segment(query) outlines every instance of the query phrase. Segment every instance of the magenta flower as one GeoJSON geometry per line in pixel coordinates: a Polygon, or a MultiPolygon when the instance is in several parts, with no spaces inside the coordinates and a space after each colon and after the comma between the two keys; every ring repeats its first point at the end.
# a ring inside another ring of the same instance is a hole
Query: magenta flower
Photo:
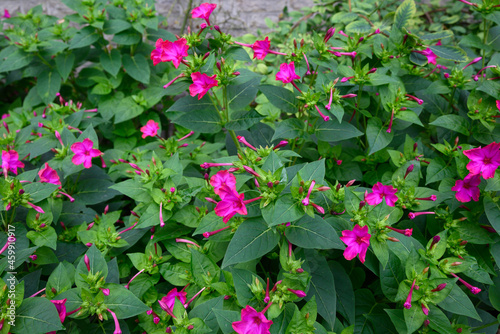
{"type": "Polygon", "coordinates": [[[299,77],[295,72],[295,68],[294,63],[293,61],[288,64],[286,63],[281,64],[279,72],[276,75],[276,80],[282,81],[284,84],[289,83],[296,79],[300,79],[300,75],[299,77]]]}
{"type": "Polygon", "coordinates": [[[211,177],[210,182],[210,183],[214,188],[214,192],[219,195],[220,188],[224,185],[228,186],[231,189],[236,190],[236,179],[234,175],[230,173],[226,170],[221,170],[211,177]]]}
{"type": "Polygon", "coordinates": [[[17,175],[17,168],[23,168],[26,166],[19,160],[19,156],[18,153],[14,150],[10,150],[6,151],[2,151],[2,168],[4,172],[4,175],[7,175],[7,172],[10,171],[17,175]]]}
{"type": "Polygon", "coordinates": [[[301,298],[306,297],[306,293],[304,291],[300,290],[296,290],[288,288],[288,291],[294,294],[298,297],[301,298]]]}
{"type": "Polygon", "coordinates": [[[451,189],[452,191],[456,191],[455,197],[459,201],[465,203],[471,200],[478,201],[480,195],[480,191],[478,187],[481,182],[480,175],[478,174],[469,174],[462,180],[457,180],[455,184],[451,189]]]}
{"type": "Polygon", "coordinates": [[[145,138],[149,136],[153,137],[157,136],[157,135],[159,128],[160,128],[158,123],[153,120],[148,120],[148,121],[145,126],[141,127],[140,129],[142,133],[142,138],[145,138]]]}
{"type": "Polygon", "coordinates": [[[173,317],[174,317],[173,313],[172,313],[176,298],[184,305],[186,302],[187,297],[187,293],[186,292],[182,290],[178,292],[176,287],[167,293],[167,295],[160,299],[158,302],[163,310],[173,317]]]}
{"type": "Polygon", "coordinates": [[[61,185],[61,182],[56,170],[52,169],[48,164],[49,163],[45,163],[45,167],[41,169],[38,173],[40,180],[41,183],[50,183],[58,185],[61,185]]]}
{"type": "Polygon", "coordinates": [[[263,60],[269,52],[271,44],[268,37],[266,36],[267,37],[263,40],[257,40],[252,46],[254,53],[253,59],[257,58],[258,59],[263,60]]]}
{"type": "Polygon", "coordinates": [[[97,157],[103,154],[99,149],[93,149],[93,141],[87,138],[86,138],[81,142],[77,142],[71,145],[71,149],[75,154],[72,159],[72,162],[76,165],[83,164],[85,168],[90,168],[92,165],[92,158],[97,157]]]}
{"type": "Polygon", "coordinates": [[[11,16],[8,10],[6,9],[4,9],[4,13],[3,17],[9,19],[7,18],[11,18],[11,16]]]}
{"type": "Polygon", "coordinates": [[[427,57],[428,63],[436,65],[436,61],[437,57],[430,48],[425,49],[427,50],[421,51],[413,50],[413,52],[421,54],[427,57]]]}
{"type": "Polygon", "coordinates": [[[192,18],[201,18],[205,20],[207,24],[207,25],[211,26],[210,25],[209,17],[213,11],[217,6],[216,4],[207,3],[203,3],[198,7],[194,8],[191,12],[192,16],[192,18]]]}
{"type": "Polygon", "coordinates": [[[51,300],[51,301],[55,306],[59,315],[59,317],[62,324],[65,320],[66,316],[66,308],[65,304],[67,300],[67,298],[66,298],[62,300],[51,300]]]}
{"type": "Polygon", "coordinates": [[[243,215],[247,215],[247,211],[246,206],[244,202],[244,194],[238,194],[236,190],[230,188],[226,185],[224,185],[219,188],[219,195],[222,200],[218,202],[215,208],[215,212],[218,217],[223,217],[223,222],[226,223],[237,213],[243,215]]]}
{"type": "Polygon", "coordinates": [[[410,309],[412,307],[411,302],[413,290],[415,287],[415,281],[414,279],[408,295],[406,300],[404,304],[404,306],[406,309],[410,309]]]}
{"type": "Polygon", "coordinates": [[[156,65],[161,62],[165,62],[172,61],[175,68],[179,67],[180,63],[185,60],[182,58],[189,56],[187,51],[189,48],[187,42],[185,38],[181,38],[173,42],[167,40],[163,41],[160,37],[156,42],[155,48],[151,54],[151,60],[153,60],[153,64],[156,65]]]}
{"type": "Polygon", "coordinates": [[[347,246],[343,254],[346,260],[351,260],[359,254],[359,258],[362,263],[366,262],[365,261],[366,253],[370,242],[369,240],[371,236],[368,232],[368,226],[359,227],[359,225],[355,225],[352,231],[348,230],[342,231],[342,236],[340,238],[347,246]]]}
{"type": "Polygon", "coordinates": [[[272,320],[268,320],[263,313],[257,311],[251,306],[247,305],[241,312],[241,321],[237,321],[232,323],[232,327],[235,332],[239,334],[270,334],[270,328],[273,323],[272,320]]]}
{"type": "Polygon", "coordinates": [[[482,291],[481,290],[480,288],[472,286],[472,285],[461,278],[455,274],[453,273],[449,273],[456,278],[463,284],[474,294],[477,294],[482,291]]]}
{"type": "Polygon", "coordinates": [[[496,170],[500,164],[500,143],[494,142],[482,148],[481,147],[463,151],[464,155],[466,155],[471,161],[467,165],[467,169],[473,174],[481,174],[483,178],[488,179],[493,178],[496,170]]]}
{"type": "Polygon", "coordinates": [[[368,204],[373,206],[377,205],[381,203],[384,197],[387,205],[390,206],[395,206],[395,202],[399,199],[395,194],[398,190],[390,185],[386,186],[379,182],[378,182],[372,188],[373,192],[365,196],[365,199],[368,204]]]}
{"type": "Polygon", "coordinates": [[[207,93],[210,88],[218,86],[218,81],[215,74],[213,76],[209,76],[204,73],[196,72],[191,74],[191,77],[194,83],[189,86],[190,95],[194,97],[198,94],[198,101],[207,93]]]}
{"type": "Polygon", "coordinates": [[[496,105],[498,110],[500,111],[500,100],[496,100],[496,105]]]}
{"type": "Polygon", "coordinates": [[[113,334],[122,334],[122,331],[119,324],[119,321],[116,315],[112,310],[108,309],[106,310],[112,315],[114,322],[115,326],[115,330],[114,330],[113,334]]]}

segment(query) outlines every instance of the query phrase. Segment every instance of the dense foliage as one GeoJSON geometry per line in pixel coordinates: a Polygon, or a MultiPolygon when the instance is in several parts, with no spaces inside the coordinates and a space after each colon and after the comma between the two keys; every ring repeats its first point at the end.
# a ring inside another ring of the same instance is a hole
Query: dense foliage
{"type": "Polygon", "coordinates": [[[164,17],[156,13],[153,0],[62,0],[76,13],[61,19],[43,14],[39,6],[22,15],[5,12],[1,22],[0,59],[1,156],[3,176],[0,180],[2,231],[0,235],[0,333],[212,333],[497,333],[500,316],[500,173],[500,128],[496,121],[500,114],[500,4],[499,0],[450,1],[440,8],[435,0],[423,5],[412,0],[320,2],[304,13],[286,12],[268,35],[233,38],[210,17],[219,7],[204,2],[187,13],[197,28],[180,37],[160,27],[164,17]]]}

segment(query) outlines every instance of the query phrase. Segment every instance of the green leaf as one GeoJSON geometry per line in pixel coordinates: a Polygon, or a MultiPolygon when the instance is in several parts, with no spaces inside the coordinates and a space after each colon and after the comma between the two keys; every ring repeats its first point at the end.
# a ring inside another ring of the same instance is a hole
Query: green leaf
{"type": "Polygon", "coordinates": [[[388,146],[391,142],[394,136],[394,132],[387,133],[387,129],[383,126],[382,121],[378,118],[370,118],[368,121],[366,133],[367,138],[370,149],[368,154],[372,154],[388,146]]]}
{"type": "Polygon", "coordinates": [[[22,68],[30,64],[34,57],[31,53],[27,53],[20,49],[16,49],[14,52],[8,55],[6,59],[2,59],[0,63],[0,73],[17,70],[22,68]]]}
{"type": "Polygon", "coordinates": [[[394,20],[394,28],[401,30],[403,28],[408,25],[408,24],[414,15],[415,17],[416,11],[416,6],[413,0],[405,0],[398,8],[395,15],[394,20]]]}
{"type": "Polygon", "coordinates": [[[215,309],[222,310],[224,302],[223,296],[219,296],[219,297],[211,299],[203,303],[196,306],[189,314],[189,319],[197,318],[201,318],[206,325],[211,329],[212,329],[215,334],[218,330],[218,324],[216,316],[214,312],[215,309]]]}
{"type": "Polygon", "coordinates": [[[110,292],[108,296],[104,295],[104,302],[109,309],[116,313],[117,319],[124,319],[136,316],[140,314],[149,310],[150,308],[146,305],[134,295],[131,291],[120,285],[116,284],[110,284],[105,287],[109,288],[110,292]]]}
{"type": "Polygon", "coordinates": [[[240,110],[246,107],[253,100],[254,100],[259,89],[258,88],[260,81],[260,76],[245,83],[238,85],[228,85],[227,88],[228,100],[229,106],[231,110],[240,110]]]}
{"type": "Polygon", "coordinates": [[[365,34],[370,32],[372,28],[371,27],[365,20],[357,20],[359,21],[354,21],[349,23],[345,28],[345,30],[349,33],[356,33],[365,34]]]}
{"type": "Polygon", "coordinates": [[[128,55],[127,53],[122,56],[123,65],[126,72],[128,74],[134,79],[140,82],[145,84],[149,84],[150,78],[150,68],[148,62],[144,56],[140,54],[137,54],[133,56],[128,55]]]}
{"type": "Polygon", "coordinates": [[[213,311],[216,316],[218,324],[219,324],[220,328],[224,334],[227,334],[234,333],[234,331],[232,327],[232,323],[241,320],[240,312],[235,311],[218,309],[214,309],[213,311]]]}
{"type": "Polygon", "coordinates": [[[191,247],[191,270],[195,283],[201,286],[206,286],[219,281],[220,273],[220,269],[217,265],[211,258],[197,250],[191,247]]]}
{"type": "Polygon", "coordinates": [[[229,130],[240,131],[246,130],[254,125],[258,123],[266,117],[261,115],[253,109],[248,111],[242,110],[244,111],[233,112],[231,115],[231,120],[227,123],[225,127],[229,130]]]}
{"type": "Polygon", "coordinates": [[[469,124],[465,118],[461,116],[457,115],[444,115],[439,117],[435,120],[428,124],[438,126],[458,132],[467,136],[469,136],[469,132],[468,130],[469,124]]]}
{"type": "Polygon", "coordinates": [[[407,328],[406,325],[404,318],[404,314],[403,310],[399,309],[384,309],[384,310],[389,316],[392,322],[398,333],[399,334],[408,334],[407,328]]]}
{"type": "Polygon", "coordinates": [[[24,299],[20,307],[16,309],[15,320],[15,325],[10,328],[11,333],[44,333],[54,331],[63,330],[64,328],[60,320],[58,313],[54,304],[45,298],[40,298],[34,297],[25,299],[24,299]]]}
{"type": "Polygon", "coordinates": [[[389,260],[389,249],[387,243],[387,241],[380,241],[376,238],[372,238],[371,245],[375,255],[379,261],[380,262],[381,268],[385,268],[389,260]]]}
{"type": "Polygon", "coordinates": [[[474,306],[469,298],[465,293],[458,285],[454,284],[452,290],[444,300],[437,305],[446,311],[466,316],[482,321],[476,310],[474,306]]]}
{"type": "Polygon", "coordinates": [[[75,61],[75,57],[74,53],[69,52],[71,53],[62,53],[58,55],[55,59],[56,65],[57,70],[61,77],[63,81],[66,81],[70,73],[72,72],[75,61]]]}
{"type": "Polygon", "coordinates": [[[125,98],[115,102],[112,106],[112,111],[115,116],[115,124],[117,124],[139,116],[144,110],[144,108],[136,103],[131,96],[125,98]]]}
{"type": "Polygon", "coordinates": [[[404,308],[403,313],[404,311],[404,316],[408,332],[409,333],[414,333],[417,329],[421,327],[426,318],[426,316],[423,312],[421,306],[417,302],[413,303],[410,309],[408,309],[404,308]]]}
{"type": "Polygon", "coordinates": [[[302,132],[303,134],[304,125],[301,121],[295,118],[290,118],[278,123],[276,127],[275,132],[272,138],[273,141],[277,139],[293,139],[297,137],[301,137],[302,132]]]}
{"type": "Polygon", "coordinates": [[[46,246],[51,248],[55,250],[57,246],[57,235],[55,230],[53,227],[49,226],[49,227],[45,229],[42,231],[29,231],[26,236],[37,246],[41,247],[42,246],[46,246]]]}
{"type": "Polygon", "coordinates": [[[103,29],[105,34],[109,35],[113,35],[121,32],[130,28],[131,28],[131,24],[128,22],[124,20],[114,19],[110,19],[112,20],[106,20],[104,23],[103,29]]]}
{"type": "Polygon", "coordinates": [[[38,78],[36,88],[37,86],[37,91],[40,97],[44,103],[48,104],[53,101],[56,96],[56,93],[59,92],[61,85],[61,76],[55,71],[43,71],[38,78]]]}
{"type": "Polygon", "coordinates": [[[291,194],[286,194],[279,197],[276,202],[272,203],[261,209],[263,218],[269,226],[275,226],[284,223],[288,222],[292,222],[300,218],[304,215],[304,211],[300,207],[300,202],[294,199],[291,194]]]}
{"type": "Polygon", "coordinates": [[[179,117],[172,121],[193,131],[204,133],[216,133],[220,132],[222,128],[221,124],[221,120],[220,116],[217,111],[213,110],[192,110],[188,112],[184,113],[179,117]]]}
{"type": "Polygon", "coordinates": [[[330,142],[336,142],[361,136],[363,133],[355,127],[349,123],[345,122],[339,124],[336,120],[332,120],[325,122],[320,120],[320,125],[316,128],[315,133],[318,140],[330,142]]]}
{"type": "Polygon", "coordinates": [[[453,32],[450,30],[445,30],[441,31],[433,33],[426,33],[419,37],[424,40],[438,40],[448,38],[452,38],[453,36],[453,32]]]}
{"type": "MultiPolygon", "coordinates": [[[[107,264],[101,252],[97,249],[95,245],[93,245],[87,250],[86,254],[89,259],[90,268],[90,272],[95,275],[98,271],[100,274],[100,276],[106,278],[108,273],[108,269],[107,264]]],[[[75,283],[78,287],[82,287],[89,288],[90,286],[86,281],[81,275],[87,276],[89,272],[86,265],[84,261],[84,257],[81,258],[76,269],[75,279],[75,283]]]]}
{"type": "Polygon", "coordinates": [[[498,311],[500,311],[500,276],[496,276],[494,279],[494,285],[490,285],[488,292],[489,300],[494,308],[498,311]]]}
{"type": "Polygon", "coordinates": [[[297,100],[293,92],[285,88],[277,86],[271,85],[260,85],[259,89],[268,99],[274,106],[287,113],[295,113],[298,111],[297,104],[297,100]]]}
{"type": "Polygon", "coordinates": [[[401,261],[394,253],[390,252],[389,255],[389,260],[385,268],[380,265],[380,277],[381,287],[384,294],[388,299],[394,302],[396,299],[397,294],[400,283],[405,279],[404,267],[401,262],[401,261]]]}
{"type": "Polygon", "coordinates": [[[451,46],[439,45],[441,46],[434,45],[430,45],[429,47],[434,53],[436,55],[441,58],[455,61],[459,62],[463,62],[468,60],[466,52],[460,48],[451,46]]]}
{"type": "Polygon", "coordinates": [[[336,232],[331,225],[327,223],[320,217],[316,215],[312,218],[306,215],[296,222],[287,228],[286,236],[289,241],[293,244],[303,248],[320,249],[345,249],[344,245],[340,240],[336,232]]]}
{"type": "Polygon", "coordinates": [[[429,305],[429,314],[428,318],[430,322],[429,326],[437,332],[441,334],[456,334],[456,332],[451,326],[450,321],[446,315],[437,307],[433,305],[429,305]]]}
{"type": "Polygon", "coordinates": [[[25,191],[29,194],[32,200],[32,203],[36,203],[45,199],[51,195],[59,186],[54,184],[49,183],[33,182],[34,183],[29,183],[24,185],[23,187],[25,191]]]}
{"type": "MultiPolygon", "coordinates": [[[[63,263],[59,263],[59,264],[54,270],[49,277],[46,287],[46,295],[52,300],[54,296],[64,292],[72,287],[72,282],[70,278],[70,272],[63,263]],[[53,288],[57,292],[53,293],[53,288]]],[[[74,276],[74,270],[73,273],[74,276]]]]}
{"type": "Polygon", "coordinates": [[[245,221],[239,226],[228,247],[222,264],[222,268],[238,263],[245,262],[258,258],[266,254],[274,248],[278,244],[279,238],[279,234],[265,223],[263,221],[255,219],[250,219],[245,221]]]}
{"type": "Polygon", "coordinates": [[[115,43],[119,45],[133,45],[138,44],[141,40],[142,35],[135,30],[133,29],[129,29],[124,31],[123,31],[115,35],[114,36],[112,40],[115,43]]]}
{"type": "Polygon", "coordinates": [[[167,111],[167,113],[174,112],[181,112],[204,111],[217,111],[209,97],[206,94],[200,101],[197,97],[193,97],[189,95],[176,101],[167,111]]]}
{"type": "Polygon", "coordinates": [[[109,180],[101,178],[89,178],[80,181],[77,186],[77,188],[73,196],[76,200],[87,205],[93,205],[105,202],[120,194],[115,189],[109,188],[115,183],[109,180]]]}
{"type": "Polygon", "coordinates": [[[116,77],[121,67],[122,63],[121,55],[119,51],[116,49],[112,49],[110,53],[102,52],[100,58],[100,62],[104,70],[109,73],[113,76],[116,77]]]}
{"type": "Polygon", "coordinates": [[[492,226],[497,232],[499,235],[500,233],[500,207],[498,203],[498,202],[493,201],[491,197],[487,195],[484,199],[484,209],[487,217],[489,221],[492,226]]]}
{"type": "Polygon", "coordinates": [[[336,291],[335,284],[332,272],[331,272],[324,256],[320,256],[317,251],[305,249],[306,262],[310,269],[311,278],[310,287],[305,298],[308,302],[314,295],[316,298],[318,312],[326,321],[330,326],[332,330],[336,319],[336,291]]]}
{"type": "Polygon", "coordinates": [[[344,269],[340,263],[336,262],[330,262],[331,270],[334,277],[335,285],[342,288],[336,289],[337,301],[337,311],[345,317],[349,322],[349,324],[354,324],[355,320],[355,297],[353,288],[351,280],[349,276],[344,269]]]}
{"type": "Polygon", "coordinates": [[[448,165],[442,158],[436,157],[431,162],[427,168],[427,172],[426,185],[433,182],[440,181],[446,178],[450,177],[454,177],[456,174],[452,166],[448,165]]]}
{"type": "Polygon", "coordinates": [[[95,28],[94,28],[90,26],[86,26],[77,32],[77,33],[70,42],[69,45],[69,50],[85,47],[90,45],[94,43],[99,40],[100,36],[96,33],[95,28]]]}

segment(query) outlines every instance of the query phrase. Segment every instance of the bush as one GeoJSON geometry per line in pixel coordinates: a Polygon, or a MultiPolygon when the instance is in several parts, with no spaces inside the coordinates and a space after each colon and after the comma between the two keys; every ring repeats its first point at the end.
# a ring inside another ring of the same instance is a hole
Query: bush
{"type": "Polygon", "coordinates": [[[449,2],[446,8],[407,0],[400,2],[350,1],[346,3],[319,2],[303,14],[287,11],[267,36],[234,38],[209,19],[217,5],[204,3],[189,12],[199,27],[180,37],[158,27],[164,18],[156,13],[153,1],[63,0],[76,13],[61,19],[43,14],[39,6],[22,15],[4,14],[0,56],[3,176],[0,180],[2,231],[0,235],[1,306],[0,333],[42,333],[65,330],[72,333],[219,333],[417,333],[495,333],[500,319],[500,224],[499,187],[500,131],[496,121],[500,110],[499,25],[500,4],[495,0],[449,2]]]}

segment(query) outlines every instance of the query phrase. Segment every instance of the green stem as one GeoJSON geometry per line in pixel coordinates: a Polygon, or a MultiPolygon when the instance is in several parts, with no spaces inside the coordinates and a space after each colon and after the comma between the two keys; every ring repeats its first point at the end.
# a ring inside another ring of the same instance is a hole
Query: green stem
{"type": "Polygon", "coordinates": [[[474,328],[473,330],[474,332],[491,326],[495,325],[499,323],[499,320],[497,320],[491,323],[487,324],[486,324],[482,326],[474,328]]]}
{"type": "Polygon", "coordinates": [[[16,207],[15,207],[13,208],[12,209],[12,214],[10,219],[9,224],[12,225],[14,220],[16,211],[16,207]]]}
{"type": "Polygon", "coordinates": [[[449,114],[450,109],[452,106],[454,97],[456,90],[456,88],[454,87],[451,94],[448,106],[447,105],[446,113],[444,114],[449,114]]]}
{"type": "Polygon", "coordinates": [[[184,17],[183,24],[182,22],[181,34],[183,34],[187,23],[188,18],[190,14],[192,6],[192,0],[189,0],[188,6],[185,14],[184,17]]]}
{"type": "Polygon", "coordinates": [[[48,62],[37,52],[36,54],[38,58],[40,58],[43,63],[48,66],[52,69],[52,65],[48,62]]]}
{"type": "Polygon", "coordinates": [[[482,68],[486,67],[485,66],[485,52],[486,52],[485,48],[488,35],[489,31],[489,23],[487,27],[487,20],[483,18],[483,23],[484,35],[483,40],[482,59],[482,68]]]}
{"type": "MultiPolygon", "coordinates": [[[[229,104],[227,94],[227,87],[223,85],[223,95],[224,111],[226,118],[227,121],[229,121],[229,104]]],[[[241,147],[238,140],[234,130],[228,130],[229,133],[237,149],[238,153],[242,153],[241,147]]]]}

